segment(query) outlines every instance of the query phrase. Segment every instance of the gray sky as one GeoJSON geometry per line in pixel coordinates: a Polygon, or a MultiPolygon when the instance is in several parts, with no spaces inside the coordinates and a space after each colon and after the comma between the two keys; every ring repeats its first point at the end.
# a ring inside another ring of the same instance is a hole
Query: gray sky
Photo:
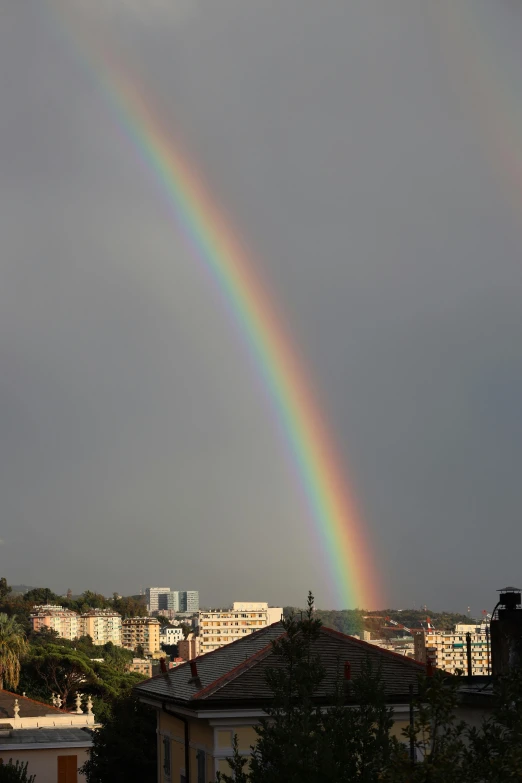
{"type": "MultiPolygon", "coordinates": [[[[512,174],[522,159],[522,123],[520,85],[522,12],[507,1],[476,0],[469,28],[486,30],[486,36],[460,41],[459,18],[468,30],[469,0],[167,0],[70,0],[99,36],[103,34],[142,82],[172,128],[188,143],[212,189],[250,247],[286,314],[288,326],[320,391],[321,402],[351,472],[389,605],[481,610],[494,604],[496,588],[521,581],[522,347],[522,177],[512,174]],[[473,57],[487,76],[495,62],[491,81],[474,77],[473,57]]],[[[295,481],[254,371],[216,292],[185,246],[154,180],[119,130],[94,78],[75,55],[75,45],[46,12],[47,0],[0,3],[0,424],[1,570],[9,580],[59,589],[134,592],[150,584],[200,590],[205,605],[245,599],[300,604],[311,587],[320,606],[338,606],[328,562],[316,547],[295,481]]]]}

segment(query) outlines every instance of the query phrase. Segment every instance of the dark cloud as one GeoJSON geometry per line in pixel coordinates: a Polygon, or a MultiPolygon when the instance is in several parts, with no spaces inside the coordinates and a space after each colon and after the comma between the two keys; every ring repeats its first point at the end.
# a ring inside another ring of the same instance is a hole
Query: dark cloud
{"type": "MultiPolygon", "coordinates": [[[[462,96],[467,81],[449,67],[449,37],[433,3],[404,0],[246,2],[151,3],[91,3],[75,0],[73,11],[109,39],[196,158],[219,201],[254,252],[260,273],[267,279],[316,382],[324,410],[350,468],[390,604],[481,609],[492,602],[495,588],[517,580],[518,511],[522,500],[517,470],[521,460],[522,339],[519,210],[500,173],[500,161],[480,123],[485,111],[462,96]]],[[[91,73],[73,53],[78,44],[59,29],[45,3],[28,2],[11,6],[0,29],[0,222],[2,241],[0,304],[0,450],[3,551],[10,580],[65,588],[132,591],[153,583],[200,589],[205,603],[253,598],[285,603],[301,602],[309,586],[322,606],[336,601],[329,566],[317,545],[263,391],[218,292],[184,244],[157,185],[117,125],[91,73]]],[[[519,56],[512,27],[522,20],[497,13],[490,46],[503,41],[511,62],[519,56]]],[[[468,0],[456,0],[465,17],[468,0]]]]}

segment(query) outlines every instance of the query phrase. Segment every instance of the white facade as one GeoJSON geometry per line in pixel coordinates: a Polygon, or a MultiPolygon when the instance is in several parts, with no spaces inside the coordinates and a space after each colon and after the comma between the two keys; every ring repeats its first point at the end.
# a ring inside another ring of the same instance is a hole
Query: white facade
{"type": "Polygon", "coordinates": [[[178,644],[184,637],[183,631],[181,627],[165,627],[160,634],[160,643],[168,645],[178,644]]]}

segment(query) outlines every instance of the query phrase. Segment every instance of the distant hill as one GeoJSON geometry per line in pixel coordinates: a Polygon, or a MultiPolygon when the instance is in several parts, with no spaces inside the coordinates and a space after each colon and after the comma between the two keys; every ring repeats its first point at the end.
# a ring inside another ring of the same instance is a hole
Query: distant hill
{"type": "Polygon", "coordinates": [[[34,587],[26,585],[13,585],[11,586],[12,590],[12,594],[16,594],[20,595],[24,594],[29,591],[35,589],[34,587]]]}
{"type": "MultiPolygon", "coordinates": [[[[387,620],[388,618],[411,629],[426,627],[427,618],[429,617],[432,626],[437,630],[446,631],[452,630],[457,623],[473,623],[478,621],[463,614],[450,612],[437,612],[429,610],[423,611],[412,609],[397,610],[393,609],[386,609],[373,611],[351,610],[327,610],[317,609],[315,615],[324,625],[349,635],[357,635],[362,636],[363,631],[370,631],[373,638],[391,637],[405,634],[403,630],[399,629],[387,620]]],[[[299,615],[303,610],[299,608],[286,606],[284,610],[284,617],[293,612],[299,615]]]]}

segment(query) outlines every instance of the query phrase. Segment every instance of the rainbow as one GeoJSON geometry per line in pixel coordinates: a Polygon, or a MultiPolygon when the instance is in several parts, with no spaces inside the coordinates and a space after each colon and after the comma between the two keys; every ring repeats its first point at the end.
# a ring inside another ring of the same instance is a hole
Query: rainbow
{"type": "Polygon", "coordinates": [[[237,233],[226,219],[199,172],[169,128],[163,124],[134,77],[108,53],[108,48],[93,44],[76,21],[64,20],[65,6],[49,5],[54,18],[74,41],[74,48],[94,77],[119,125],[148,169],[153,173],[167,203],[172,218],[181,229],[195,256],[204,266],[217,286],[228,310],[253,359],[298,477],[322,551],[322,568],[330,570],[336,599],[343,608],[357,606],[369,608],[379,606],[376,572],[352,494],[348,487],[336,449],[297,352],[267,290],[256,273],[256,265],[239,240],[237,233]]]}

